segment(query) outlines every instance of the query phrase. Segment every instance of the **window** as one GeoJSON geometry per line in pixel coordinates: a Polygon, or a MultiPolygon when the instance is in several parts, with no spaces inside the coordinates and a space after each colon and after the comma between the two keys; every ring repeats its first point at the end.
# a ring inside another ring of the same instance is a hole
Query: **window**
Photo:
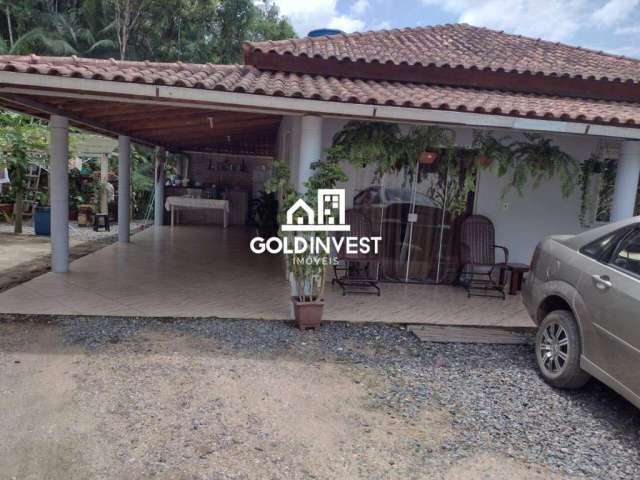
{"type": "Polygon", "coordinates": [[[619,268],[635,275],[640,276],[640,230],[635,230],[622,241],[616,251],[611,260],[611,264],[619,268]]]}
{"type": "Polygon", "coordinates": [[[589,257],[602,262],[607,263],[618,243],[630,232],[629,226],[611,233],[587,245],[580,250],[583,254],[589,257]]]}

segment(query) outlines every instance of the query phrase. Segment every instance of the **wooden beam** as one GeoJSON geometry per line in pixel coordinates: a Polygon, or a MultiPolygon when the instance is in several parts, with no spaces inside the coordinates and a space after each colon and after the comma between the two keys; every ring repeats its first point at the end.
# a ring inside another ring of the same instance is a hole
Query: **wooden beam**
{"type": "Polygon", "coordinates": [[[178,135],[172,136],[168,134],[160,134],[157,136],[148,134],[144,136],[151,141],[157,138],[165,138],[167,142],[173,143],[178,142],[191,142],[212,141],[213,139],[226,140],[226,137],[231,137],[233,142],[237,139],[244,138],[250,139],[262,135],[270,135],[274,137],[277,135],[277,129],[259,129],[249,132],[242,128],[232,130],[222,133],[217,133],[214,135],[208,132],[203,132],[192,135],[178,135]]]}
{"type": "Polygon", "coordinates": [[[172,118],[165,121],[147,122],[147,124],[138,128],[126,129],[135,134],[147,132],[178,132],[185,129],[200,129],[208,131],[224,131],[238,127],[249,129],[257,126],[272,125],[278,125],[281,120],[270,117],[262,117],[232,121],[213,121],[213,128],[205,116],[204,118],[185,119],[180,121],[172,118]]]}
{"type": "Polygon", "coordinates": [[[179,146],[182,148],[202,148],[210,146],[230,145],[239,144],[267,144],[275,147],[275,141],[277,132],[273,132],[270,134],[262,135],[258,136],[232,137],[231,141],[227,142],[225,138],[216,137],[204,139],[203,141],[198,142],[197,139],[189,139],[187,140],[177,139],[171,142],[173,146],[179,146]]]}

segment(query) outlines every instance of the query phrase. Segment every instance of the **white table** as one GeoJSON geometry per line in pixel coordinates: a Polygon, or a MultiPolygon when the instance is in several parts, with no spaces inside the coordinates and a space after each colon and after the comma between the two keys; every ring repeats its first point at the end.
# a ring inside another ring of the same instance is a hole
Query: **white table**
{"type": "Polygon", "coordinates": [[[165,209],[171,212],[171,226],[174,226],[174,212],[179,209],[187,208],[194,209],[204,209],[223,210],[223,224],[224,228],[227,228],[230,209],[228,200],[220,200],[172,196],[166,197],[165,205],[165,209]]]}

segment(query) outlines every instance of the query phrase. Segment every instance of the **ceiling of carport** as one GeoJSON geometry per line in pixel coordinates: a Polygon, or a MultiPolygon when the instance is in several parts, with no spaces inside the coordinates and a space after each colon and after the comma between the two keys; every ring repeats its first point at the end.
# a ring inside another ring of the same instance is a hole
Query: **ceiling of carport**
{"type": "Polygon", "coordinates": [[[0,102],[8,108],[42,118],[48,118],[50,112],[69,117],[71,124],[81,128],[112,136],[121,134],[130,136],[134,141],[164,147],[172,151],[210,151],[224,153],[263,155],[273,156],[281,116],[271,114],[217,110],[204,108],[193,108],[155,104],[132,103],[49,96],[1,94],[0,102]]]}

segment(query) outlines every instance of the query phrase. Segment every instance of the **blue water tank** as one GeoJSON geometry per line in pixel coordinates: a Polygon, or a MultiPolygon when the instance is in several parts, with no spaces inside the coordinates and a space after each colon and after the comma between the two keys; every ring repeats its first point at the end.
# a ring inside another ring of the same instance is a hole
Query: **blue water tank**
{"type": "Polygon", "coordinates": [[[317,29],[313,30],[308,33],[308,37],[315,37],[328,36],[341,34],[345,33],[342,31],[337,29],[333,29],[324,28],[320,29],[317,29]]]}

